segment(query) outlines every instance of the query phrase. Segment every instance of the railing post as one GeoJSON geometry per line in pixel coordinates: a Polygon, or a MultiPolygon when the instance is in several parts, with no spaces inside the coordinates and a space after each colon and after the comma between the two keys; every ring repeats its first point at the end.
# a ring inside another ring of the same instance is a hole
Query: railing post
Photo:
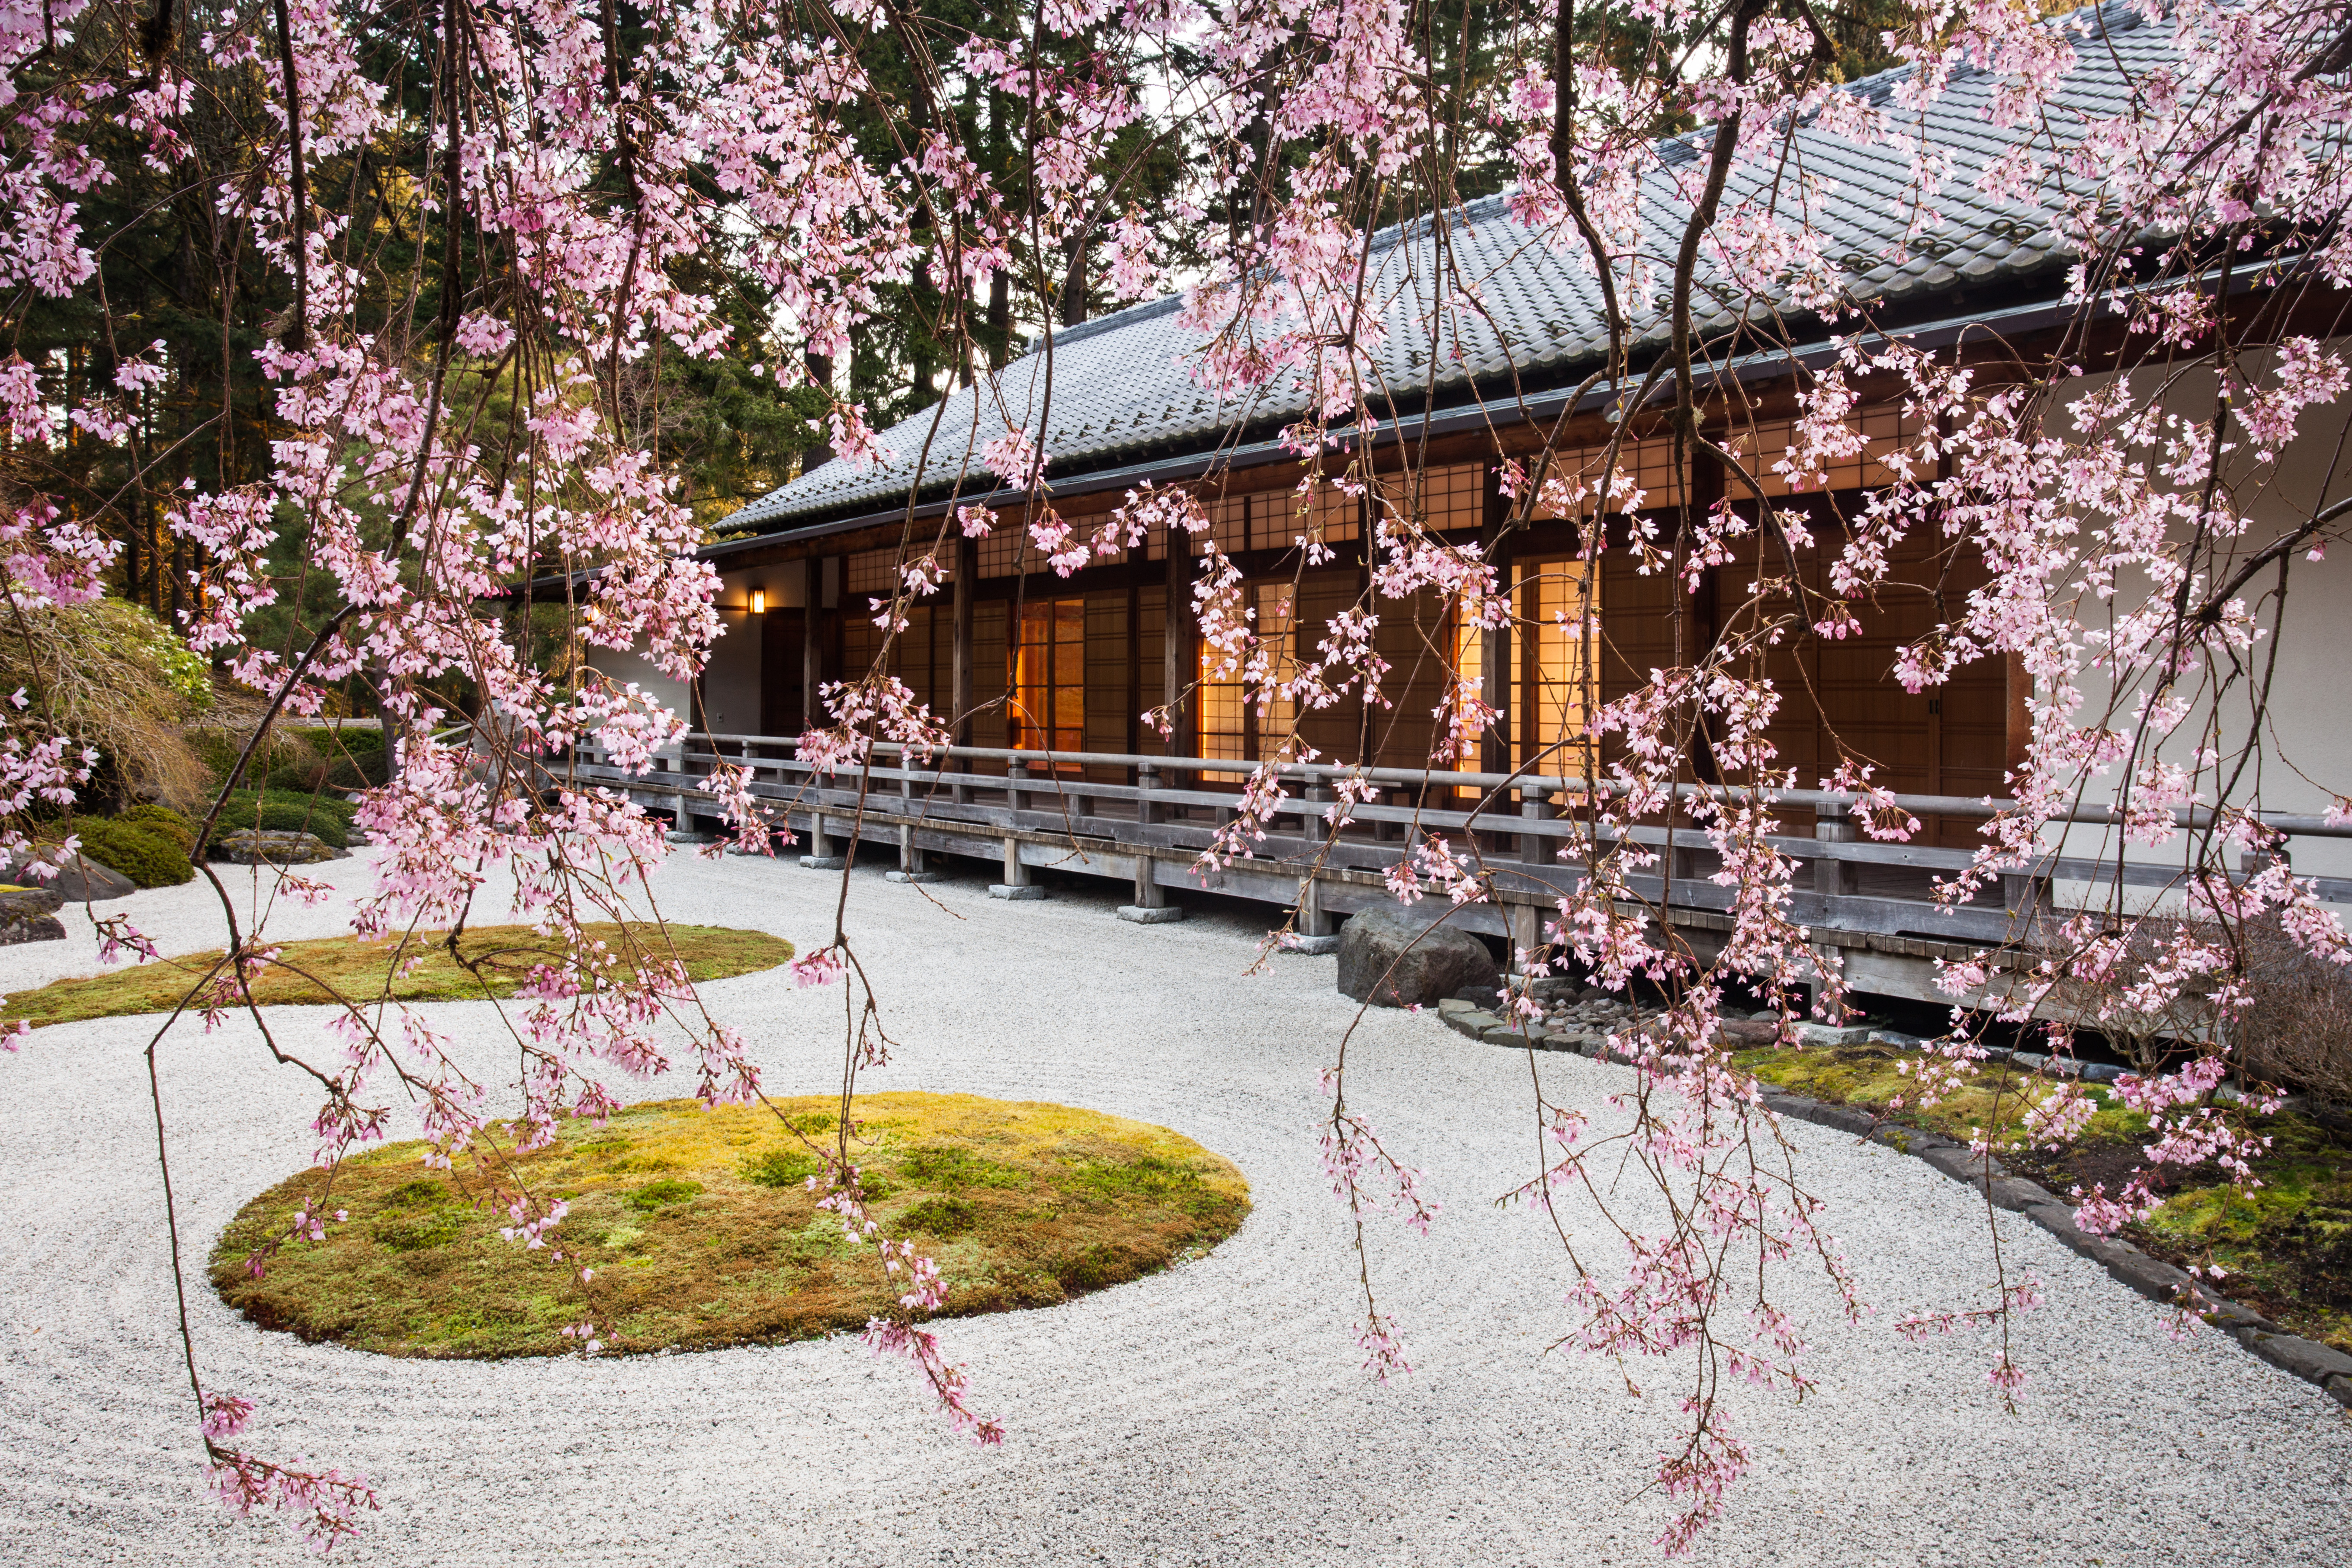
{"type": "MultiPolygon", "coordinates": [[[[1813,865],[1813,885],[1816,891],[1833,897],[1852,896],[1858,892],[1858,871],[1853,861],[1816,856],[1813,865]]],[[[1856,829],[1850,818],[1824,818],[1818,821],[1813,835],[1817,841],[1827,843],[1848,843],[1856,841],[1856,829]]]]}
{"type": "MultiPolygon", "coordinates": [[[[1545,786],[1530,785],[1522,787],[1520,815],[1527,821],[1547,821],[1554,816],[1550,790],[1545,786]]],[[[1523,863],[1534,866],[1548,866],[1553,862],[1553,840],[1549,837],[1523,833],[1520,837],[1520,858],[1523,863]]]]}
{"type": "Polygon", "coordinates": [[[1160,770],[1155,763],[1144,762],[1136,767],[1138,796],[1136,802],[1137,821],[1140,825],[1150,825],[1160,820],[1157,803],[1151,798],[1151,793],[1159,787],[1160,770]]]}
{"type": "MultiPolygon", "coordinates": [[[[1524,969],[1524,958],[1542,946],[1542,903],[1513,903],[1506,907],[1512,950],[1511,966],[1515,973],[1524,969]]],[[[1525,823],[1548,820],[1552,814],[1549,790],[1539,785],[1528,784],[1521,787],[1520,816],[1525,823]]],[[[1551,839],[1523,831],[1518,837],[1519,861],[1531,868],[1529,877],[1539,877],[1539,872],[1532,868],[1544,867],[1549,862],[1551,839]]]]}
{"type": "Polygon", "coordinates": [[[1008,763],[1006,775],[1006,792],[1008,810],[1016,813],[1025,809],[1025,794],[1020,785],[1028,778],[1028,766],[1025,761],[1016,758],[1008,763]]]}

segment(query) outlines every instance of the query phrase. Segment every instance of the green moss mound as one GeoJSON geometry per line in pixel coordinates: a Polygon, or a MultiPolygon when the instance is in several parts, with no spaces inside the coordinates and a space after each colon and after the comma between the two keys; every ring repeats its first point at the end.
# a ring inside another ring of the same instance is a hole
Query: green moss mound
{"type": "Polygon", "coordinates": [[[178,846],[184,855],[191,854],[194,847],[195,826],[188,817],[169,806],[154,804],[139,804],[128,807],[117,815],[116,820],[166,837],[178,846]]]}
{"type": "Polygon", "coordinates": [[[120,818],[77,819],[74,826],[84,856],[123,875],[142,889],[180,885],[194,879],[194,871],[184,847],[159,826],[120,818]]]}
{"type": "MultiPolygon", "coordinates": [[[[561,944],[522,925],[470,927],[451,953],[444,932],[416,932],[405,942],[363,942],[352,936],[284,943],[278,963],[264,968],[252,985],[261,1005],[318,1005],[334,1001],[330,986],[353,1001],[484,1000],[509,996],[537,968],[561,953],[561,944]]],[[[127,967],[93,977],[58,981],[37,989],[10,994],[0,1011],[0,1024],[26,1020],[38,1026],[109,1016],[170,1011],[182,1004],[221,955],[215,950],[127,967]]],[[[697,984],[774,967],[793,956],[791,943],[761,931],[674,924],[660,928],[599,922],[583,929],[629,963],[677,961],[697,984]]]]}
{"type": "MultiPolygon", "coordinates": [[[[562,1327],[593,1318],[613,1351],[692,1349],[806,1338],[861,1327],[903,1289],[881,1270],[874,1247],[852,1243],[804,1184],[822,1162],[778,1114],[826,1142],[839,1100],[814,1097],[709,1110],[690,1100],[632,1106],[604,1126],[567,1125],[552,1147],[512,1161],[509,1176],[570,1205],[547,1250],[530,1251],[497,1235],[507,1220],[462,1159],[455,1173],[426,1166],[423,1143],[394,1144],[346,1161],[334,1173],[306,1170],[252,1199],[226,1231],[211,1258],[211,1279],[224,1300],[262,1326],[393,1355],[476,1358],[557,1353],[577,1347],[562,1327]],[[256,1280],[247,1264],[304,1203],[349,1215],[320,1241],[289,1243],[256,1280]],[[584,1294],[568,1267],[577,1261],[594,1276],[584,1294]]],[[[1171,1130],[1061,1105],[919,1093],[882,1093],[855,1102],[852,1147],[884,1234],[919,1240],[942,1268],[950,1316],[1048,1305],[1150,1273],[1213,1247],[1235,1231],[1249,1210],[1247,1183],[1230,1163],[1171,1130]]]]}

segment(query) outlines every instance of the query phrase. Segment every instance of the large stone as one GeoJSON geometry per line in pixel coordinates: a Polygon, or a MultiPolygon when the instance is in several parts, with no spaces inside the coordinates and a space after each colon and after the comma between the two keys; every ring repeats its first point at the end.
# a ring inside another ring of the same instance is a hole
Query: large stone
{"type": "Polygon", "coordinates": [[[240,829],[219,836],[209,844],[209,856],[215,860],[244,865],[305,865],[348,858],[348,851],[336,849],[316,836],[306,832],[240,829]]]}
{"type": "Polygon", "coordinates": [[[0,946],[65,939],[66,931],[56,913],[62,904],[62,897],[50,888],[30,888],[12,892],[0,892],[0,946]]]}
{"type": "Polygon", "coordinates": [[[1386,903],[1351,917],[1343,931],[1339,953],[1338,989],[1346,995],[1381,1006],[1430,1005],[1472,986],[1484,986],[1490,994],[1500,986],[1502,977],[1491,954],[1476,935],[1436,921],[1453,907],[1449,904],[1407,906],[1386,903]]]}
{"type": "Polygon", "coordinates": [[[28,870],[25,858],[11,859],[0,872],[0,880],[54,892],[62,902],[103,901],[130,896],[137,890],[136,884],[124,875],[78,854],[68,858],[53,877],[36,877],[28,870]]]}

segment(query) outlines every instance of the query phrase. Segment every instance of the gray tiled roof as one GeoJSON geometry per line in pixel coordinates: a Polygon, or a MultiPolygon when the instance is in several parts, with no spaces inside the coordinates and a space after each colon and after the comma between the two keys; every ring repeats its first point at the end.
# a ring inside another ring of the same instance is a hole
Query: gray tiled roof
{"type": "MultiPolygon", "coordinates": [[[[1812,218],[1854,295],[1900,311],[1969,285],[1996,281],[2051,289],[2066,258],[2042,209],[1987,200],[1974,188],[1977,172],[2031,132],[1997,128],[1982,116],[2000,79],[1963,69],[1926,115],[1927,136],[1955,160],[1937,203],[1944,219],[1895,261],[1906,229],[1907,164],[1898,152],[1802,127],[1791,140],[1791,163],[1835,183],[1812,218]]],[[[1208,450],[1246,430],[1297,419],[1306,406],[1296,384],[1283,380],[1244,396],[1220,396],[1193,379],[1187,357],[1200,346],[1171,296],[1055,332],[1050,358],[1049,478],[1112,468],[1147,455],[1208,450]]],[[[1446,214],[1442,232],[1451,251],[1449,299],[1471,284],[1486,305],[1483,319],[1456,310],[1441,327],[1437,402],[1456,403],[1515,376],[1538,386],[1587,372],[1606,348],[1598,285],[1492,197],[1446,214]]],[[[978,467],[978,452],[1013,423],[1034,431],[1048,390],[1047,356],[1039,346],[977,388],[963,389],[881,435],[887,461],[862,469],[835,458],[745,508],[722,525],[727,532],[766,531],[904,502],[920,461],[927,500],[964,474],[962,494],[988,492],[995,481],[978,467]]],[[[1378,299],[1386,300],[1387,334],[1379,366],[1400,406],[1416,410],[1431,376],[1430,287],[1437,226],[1428,221],[1374,236],[1378,299]]],[[[2129,4],[2083,10],[2055,25],[2097,24],[2107,38],[2077,41],[2077,62],[2058,90],[2053,117],[2116,115],[2128,107],[2129,84],[2173,55],[2168,29],[2146,26],[2129,4]]],[[[1654,256],[1670,256],[1689,207],[1681,192],[1701,177],[1707,130],[1661,143],[1662,163],[1645,184],[1643,217],[1654,256]]],[[[1665,341],[1657,301],[1633,301],[1638,355],[1665,341]]],[[[1736,168],[1724,210],[1774,178],[1770,167],[1736,168]]],[[[1867,78],[1845,89],[1885,103],[1904,71],[1867,78]]],[[[1737,324],[1727,310],[1701,324],[1712,331],[1737,324]]]]}

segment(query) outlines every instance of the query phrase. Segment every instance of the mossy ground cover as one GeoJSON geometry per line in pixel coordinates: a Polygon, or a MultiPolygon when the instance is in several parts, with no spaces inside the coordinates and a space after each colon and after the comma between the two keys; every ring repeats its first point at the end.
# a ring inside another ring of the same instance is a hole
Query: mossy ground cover
{"type": "MultiPolygon", "coordinates": [[[[561,943],[521,924],[468,928],[452,956],[441,932],[416,932],[404,944],[344,937],[284,943],[281,965],[267,968],[254,985],[256,999],[263,1005],[309,1005],[332,1002],[328,984],[355,1002],[384,996],[402,1001],[480,1000],[509,995],[541,965],[561,953],[561,943]],[[424,962],[409,973],[393,977],[395,963],[422,955],[424,962]]],[[[36,1026],[173,1009],[220,957],[217,950],[123,967],[100,976],[59,981],[7,997],[0,1022],[29,1021],[36,1026]]],[[[791,943],[761,931],[676,924],[661,928],[598,923],[585,929],[615,951],[676,955],[697,983],[772,968],[793,956],[791,943]]]]}
{"type": "MultiPolygon", "coordinates": [[[[2248,1194],[2233,1190],[2217,1166],[2167,1172],[2165,1204],[2126,1237],[2145,1249],[2180,1266],[2219,1264],[2229,1271],[2222,1290],[2297,1332],[2352,1353],[2352,1138],[2302,1114],[2248,1118],[2273,1143],[2253,1166],[2263,1185],[2248,1194]]],[[[1907,1054],[1881,1047],[1756,1050],[1739,1054],[1738,1062],[1770,1083],[1816,1099],[1870,1110],[1896,1124],[1922,1127],[1964,1140],[1983,1127],[2006,1142],[2020,1136],[2029,1090],[2046,1090],[2047,1081],[2007,1064],[1982,1066],[1958,1094],[1924,1110],[1915,1105],[1918,1084],[1895,1069],[1907,1054]],[[1898,1096],[1907,1102],[1901,1110],[1888,1108],[1898,1096]]],[[[2113,1193],[2142,1164],[2148,1123],[2102,1086],[2086,1086],[2101,1108],[2076,1143],[2054,1152],[2041,1148],[2003,1152],[2002,1163],[2060,1194],[2102,1183],[2113,1193]]]]}
{"type": "MultiPolygon", "coordinates": [[[[565,1253],[563,1265],[498,1236],[504,1215],[476,1205],[468,1176],[427,1167],[424,1143],[394,1144],[346,1161],[333,1175],[307,1170],[254,1198],[225,1232],[212,1258],[212,1280],[226,1300],[260,1325],[391,1355],[475,1358],[556,1353],[574,1347],[559,1331],[593,1314],[614,1352],[779,1342],[859,1328],[896,1299],[869,1247],[854,1246],[804,1184],[820,1166],[808,1144],[831,1139],[838,1098],[805,1097],[759,1106],[705,1110],[690,1100],[635,1105],[599,1126],[569,1124],[554,1146],[513,1161],[514,1174],[570,1208],[550,1247],[565,1253]],[[308,1199],[349,1215],[320,1241],[289,1244],[255,1280],[245,1263],[308,1199]],[[567,1276],[574,1260],[593,1269],[592,1300],[567,1276]]],[[[950,1316],[1047,1305],[1149,1273],[1214,1246],[1237,1228],[1249,1209],[1246,1181],[1229,1162],[1168,1129],[1055,1104],[920,1093],[877,1093],[855,1101],[853,1156],[884,1233],[919,1240],[942,1268],[950,1316]]]]}

